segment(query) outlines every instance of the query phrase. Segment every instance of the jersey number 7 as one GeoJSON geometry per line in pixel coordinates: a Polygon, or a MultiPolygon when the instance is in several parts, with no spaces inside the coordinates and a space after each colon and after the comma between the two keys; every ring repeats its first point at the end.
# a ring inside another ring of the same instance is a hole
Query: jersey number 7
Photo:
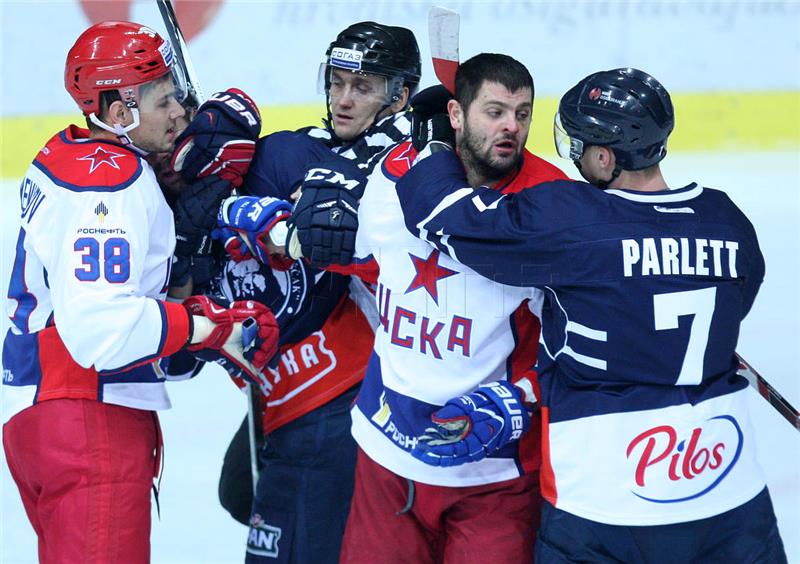
{"type": "Polygon", "coordinates": [[[709,337],[709,332],[715,307],[716,287],[705,288],[705,289],[659,294],[653,296],[655,320],[655,330],[677,329],[679,325],[679,316],[694,315],[690,330],[690,336],[680,373],[674,385],[696,385],[702,383],[704,358],[709,337]]]}

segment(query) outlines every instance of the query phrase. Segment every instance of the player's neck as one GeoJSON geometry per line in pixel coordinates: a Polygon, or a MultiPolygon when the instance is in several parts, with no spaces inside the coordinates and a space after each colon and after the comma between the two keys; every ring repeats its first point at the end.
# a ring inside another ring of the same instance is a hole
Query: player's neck
{"type": "Polygon", "coordinates": [[[659,168],[650,172],[634,171],[622,171],[614,181],[610,183],[609,188],[619,188],[636,191],[647,192],[656,192],[670,189],[669,188],[659,168]]]}

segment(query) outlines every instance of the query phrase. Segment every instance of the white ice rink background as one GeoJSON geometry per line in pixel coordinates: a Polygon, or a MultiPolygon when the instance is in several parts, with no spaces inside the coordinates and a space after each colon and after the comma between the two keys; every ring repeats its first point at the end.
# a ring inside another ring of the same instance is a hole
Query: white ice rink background
{"type": "MultiPolygon", "coordinates": [[[[674,92],[778,90],[800,92],[800,8],[797,2],[544,2],[442,3],[462,11],[462,52],[466,57],[481,51],[507,52],[534,68],[538,94],[557,95],[590,71],[624,65],[639,66],[652,72],[674,92]]],[[[796,145],[785,150],[673,153],[662,164],[668,181],[676,187],[692,182],[726,190],[754,223],[767,264],[766,278],[754,307],[742,327],[738,351],[796,407],[800,405],[800,155],[796,145]]],[[[338,30],[355,21],[370,19],[411,27],[417,34],[425,63],[423,85],[432,84],[425,18],[429,4],[402,2],[363,4],[347,2],[225,2],[210,25],[189,46],[207,92],[234,85],[244,87],[261,105],[319,101],[313,78],[322,51],[338,30]]],[[[192,381],[169,385],[173,409],[160,414],[166,445],[160,519],[153,513],[152,562],[161,564],[242,562],[247,530],[226,514],[217,501],[217,480],[223,454],[245,411],[245,401],[216,366],[192,381]]],[[[0,0],[1,50],[0,117],[72,112],[71,102],[60,83],[65,51],[88,22],[74,1],[30,3],[0,0]]],[[[800,564],[800,434],[755,393],[751,393],[760,461],[765,469],[789,561],[800,564]]],[[[3,458],[0,462],[0,564],[16,564],[36,562],[36,541],[3,458]]],[[[5,295],[17,230],[19,177],[0,179],[0,289],[5,295]]],[[[155,9],[150,2],[132,2],[130,18],[162,29],[155,9]]],[[[5,334],[8,319],[0,315],[1,336],[5,334]]],[[[561,168],[575,176],[570,163],[559,161],[561,168]]],[[[0,144],[14,143],[0,131],[0,144]]],[[[553,153],[551,147],[542,147],[543,157],[553,153]]]]}

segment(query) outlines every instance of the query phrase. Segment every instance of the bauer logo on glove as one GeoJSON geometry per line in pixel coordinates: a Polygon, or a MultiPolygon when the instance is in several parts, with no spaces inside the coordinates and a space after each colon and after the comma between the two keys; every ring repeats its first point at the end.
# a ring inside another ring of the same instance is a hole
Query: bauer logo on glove
{"type": "Polygon", "coordinates": [[[253,257],[263,263],[268,264],[270,251],[267,245],[266,238],[273,229],[281,222],[290,216],[293,206],[288,202],[277,198],[267,197],[242,196],[228,198],[223,201],[217,218],[218,228],[212,234],[215,238],[220,239],[229,255],[237,262],[253,257]]]}
{"type": "Polygon", "coordinates": [[[241,186],[251,163],[261,128],[261,118],[256,105],[245,93],[237,89],[230,89],[226,91],[215,94],[199,108],[197,115],[176,140],[176,147],[172,159],[172,168],[188,180],[215,175],[227,180],[237,188],[241,186]]]}
{"type": "Polygon", "coordinates": [[[518,439],[529,429],[531,413],[523,402],[524,391],[504,380],[480,386],[473,392],[450,400],[431,416],[433,426],[426,429],[424,434],[420,436],[411,455],[427,464],[435,466],[455,466],[484,459],[513,441],[518,439]]]}

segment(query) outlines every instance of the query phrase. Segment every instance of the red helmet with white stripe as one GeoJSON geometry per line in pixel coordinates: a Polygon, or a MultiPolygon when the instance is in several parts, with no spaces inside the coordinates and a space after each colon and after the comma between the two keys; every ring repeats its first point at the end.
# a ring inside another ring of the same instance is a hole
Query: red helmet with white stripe
{"type": "Polygon", "coordinates": [[[100,92],[114,90],[119,92],[124,103],[133,109],[138,105],[138,87],[172,72],[180,101],[186,95],[185,81],[182,69],[174,63],[175,59],[171,45],[152,29],[136,23],[117,21],[110,21],[93,25],[81,34],[68,53],[65,70],[65,87],[85,115],[96,114],[100,111],[100,92]]]}

